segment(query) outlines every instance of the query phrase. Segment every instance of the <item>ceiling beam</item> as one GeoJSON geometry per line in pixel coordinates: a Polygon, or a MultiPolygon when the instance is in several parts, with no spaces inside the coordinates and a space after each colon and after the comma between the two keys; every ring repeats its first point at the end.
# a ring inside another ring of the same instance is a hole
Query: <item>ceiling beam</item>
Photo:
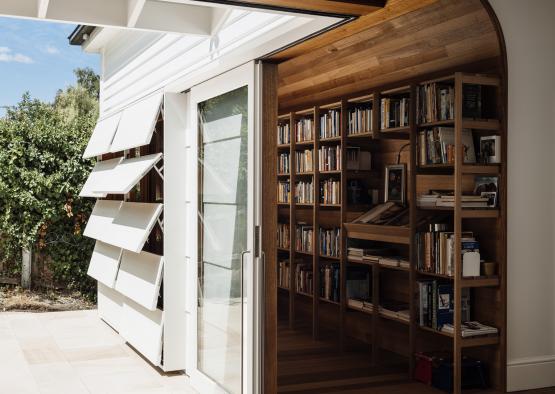
{"type": "Polygon", "coordinates": [[[47,13],[49,4],[49,0],[37,0],[37,17],[41,19],[47,18],[46,17],[47,13]]]}
{"type": "Polygon", "coordinates": [[[127,22],[127,27],[135,27],[136,24],[143,10],[146,0],[127,0],[127,11],[128,15],[127,22]]]}
{"type": "Polygon", "coordinates": [[[192,5],[169,2],[147,1],[143,5],[143,10],[139,16],[134,27],[140,29],[186,34],[195,35],[208,36],[212,34],[213,12],[213,7],[192,5]]]}

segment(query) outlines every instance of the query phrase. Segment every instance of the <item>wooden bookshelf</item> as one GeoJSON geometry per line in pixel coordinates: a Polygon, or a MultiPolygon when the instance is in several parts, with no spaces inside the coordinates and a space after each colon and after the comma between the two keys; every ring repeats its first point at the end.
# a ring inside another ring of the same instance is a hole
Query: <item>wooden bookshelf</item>
{"type": "Polygon", "coordinates": [[[277,249],[278,259],[289,258],[290,269],[289,288],[280,288],[278,296],[286,300],[289,327],[294,329],[301,314],[298,303],[309,303],[311,335],[315,339],[321,339],[322,330],[337,332],[338,348],[343,349],[347,336],[370,344],[372,361],[378,364],[381,349],[406,356],[409,373],[413,375],[416,352],[438,350],[449,351],[453,354],[455,392],[460,393],[462,356],[468,354],[484,360],[488,364],[493,388],[504,387],[504,366],[506,354],[506,140],[499,110],[497,119],[466,119],[462,117],[463,84],[483,84],[497,89],[497,106],[501,103],[499,79],[494,76],[456,72],[433,78],[414,80],[394,86],[390,85],[337,98],[310,108],[281,115],[278,121],[290,121],[292,135],[290,144],[278,146],[278,152],[290,151],[290,174],[277,174],[278,180],[288,179],[291,186],[290,204],[281,204],[278,221],[290,223],[290,249],[277,249]],[[379,202],[383,202],[384,169],[386,165],[396,164],[398,154],[407,167],[407,199],[409,222],[406,226],[393,226],[352,223],[353,219],[369,209],[371,204],[349,204],[347,183],[355,177],[366,181],[369,188],[379,185],[379,202]],[[455,240],[454,276],[418,270],[416,236],[422,215],[443,215],[452,222],[455,240]],[[418,325],[418,280],[436,280],[453,285],[454,309],[454,334],[418,325]],[[431,82],[451,83],[455,90],[454,119],[417,123],[417,86],[431,82]],[[453,164],[433,164],[419,165],[417,148],[419,131],[435,127],[453,127],[455,137],[455,159],[453,164]],[[502,162],[498,164],[462,163],[462,130],[470,127],[478,135],[501,134],[502,162]],[[347,249],[351,242],[374,242],[398,248],[411,263],[408,269],[349,259],[347,249]],[[474,231],[480,243],[480,251],[487,259],[498,263],[496,276],[462,278],[461,233],[469,230],[474,231]],[[472,176],[498,176],[498,208],[462,208],[461,197],[468,189],[472,176]],[[374,312],[347,305],[347,273],[350,266],[367,266],[369,271],[371,294],[374,312]],[[470,288],[472,318],[498,328],[499,335],[468,338],[461,337],[461,292],[470,288]],[[408,99],[408,125],[382,128],[380,102],[383,97],[403,97],[408,99]],[[444,189],[448,185],[455,191],[454,207],[418,208],[415,197],[425,189],[444,189]],[[321,298],[320,267],[324,264],[339,264],[339,302],[321,298]],[[371,104],[371,129],[349,134],[349,111],[361,103],[371,104]],[[330,229],[337,226],[341,231],[338,257],[320,254],[319,227],[330,229]],[[359,147],[372,153],[372,170],[348,170],[346,160],[347,147],[359,147]],[[320,170],[318,154],[321,146],[341,146],[341,168],[333,171],[320,170]],[[320,138],[320,115],[332,109],[340,111],[340,136],[320,138]],[[312,266],[312,294],[302,294],[295,287],[295,268],[298,260],[312,266]],[[339,202],[335,204],[320,203],[320,181],[331,178],[341,182],[339,202]],[[297,252],[295,228],[298,223],[307,223],[313,227],[312,252],[297,252]],[[380,313],[380,304],[388,301],[406,302],[410,311],[410,321],[380,313]],[[313,118],[314,140],[295,142],[295,121],[303,117],[313,118]],[[312,180],[314,187],[314,203],[307,204],[295,201],[295,185],[298,180],[312,180]],[[313,172],[296,173],[295,151],[313,149],[313,172]]]}

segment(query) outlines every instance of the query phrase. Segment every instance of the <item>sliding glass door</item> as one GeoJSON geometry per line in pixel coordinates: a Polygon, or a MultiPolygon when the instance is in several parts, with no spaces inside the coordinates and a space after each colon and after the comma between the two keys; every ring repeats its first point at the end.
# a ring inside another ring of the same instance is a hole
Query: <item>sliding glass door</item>
{"type": "Polygon", "coordinates": [[[191,312],[192,321],[189,345],[194,344],[194,349],[190,349],[191,367],[189,371],[194,385],[203,392],[223,392],[235,394],[253,392],[253,370],[254,335],[253,330],[255,315],[253,302],[254,268],[256,261],[253,250],[255,222],[254,146],[255,142],[254,111],[254,64],[248,64],[194,87],[191,92],[192,109],[191,114],[196,117],[192,131],[196,133],[197,169],[198,193],[196,202],[197,232],[195,283],[195,302],[191,312]]]}

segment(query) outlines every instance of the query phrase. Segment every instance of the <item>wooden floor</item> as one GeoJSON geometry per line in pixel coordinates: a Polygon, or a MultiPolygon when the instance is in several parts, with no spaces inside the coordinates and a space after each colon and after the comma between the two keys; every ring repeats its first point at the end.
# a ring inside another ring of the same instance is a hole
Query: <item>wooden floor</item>
{"type": "MultiPolygon", "coordinates": [[[[381,364],[376,366],[371,365],[371,355],[364,345],[342,353],[338,351],[337,345],[332,339],[317,341],[313,340],[306,329],[291,330],[284,321],[279,323],[278,330],[278,393],[299,394],[444,394],[444,392],[409,379],[406,360],[392,354],[380,354],[381,364]]],[[[555,388],[544,389],[521,392],[528,394],[555,394],[555,388]]],[[[468,394],[501,394],[491,390],[471,390],[468,394]]]]}

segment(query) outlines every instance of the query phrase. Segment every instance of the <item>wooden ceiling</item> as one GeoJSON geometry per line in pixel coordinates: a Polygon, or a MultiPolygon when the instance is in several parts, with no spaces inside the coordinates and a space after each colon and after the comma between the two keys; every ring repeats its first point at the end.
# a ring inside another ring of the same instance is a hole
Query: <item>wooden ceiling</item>
{"type": "Polygon", "coordinates": [[[279,94],[280,110],[293,109],[324,102],[343,95],[439,71],[498,57],[501,52],[495,27],[480,0],[389,0],[385,7],[361,17],[356,20],[273,56],[272,60],[279,62],[279,94]]]}

